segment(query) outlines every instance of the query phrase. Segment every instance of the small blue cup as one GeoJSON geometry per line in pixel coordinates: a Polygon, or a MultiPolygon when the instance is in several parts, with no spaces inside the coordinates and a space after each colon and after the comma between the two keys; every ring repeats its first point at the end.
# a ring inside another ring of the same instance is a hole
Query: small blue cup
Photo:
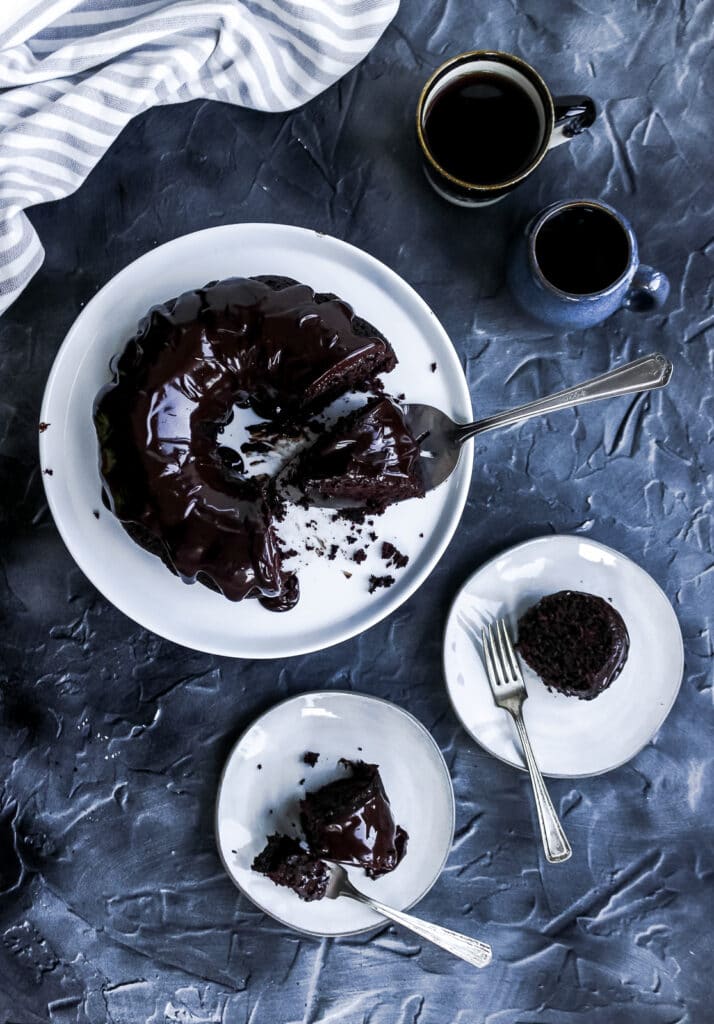
{"type": "Polygon", "coordinates": [[[514,298],[524,310],[548,325],[572,328],[586,328],[601,322],[622,306],[641,313],[663,306],[669,294],[669,281],[664,273],[639,262],[637,242],[631,225],[617,210],[599,200],[579,199],[554,203],[535,215],[513,240],[508,258],[507,281],[514,298]]]}

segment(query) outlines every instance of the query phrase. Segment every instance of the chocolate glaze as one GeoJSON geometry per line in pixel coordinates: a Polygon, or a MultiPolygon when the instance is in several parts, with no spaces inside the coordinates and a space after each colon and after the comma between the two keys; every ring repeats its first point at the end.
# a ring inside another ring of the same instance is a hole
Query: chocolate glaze
{"type": "Polygon", "coordinates": [[[597,596],[579,592],[561,591],[544,597],[527,611],[518,623],[518,649],[528,664],[542,679],[549,688],[587,700],[592,699],[609,686],[621,672],[629,653],[629,635],[622,617],[608,602],[597,596]]]}
{"type": "Polygon", "coordinates": [[[406,423],[403,412],[398,405],[386,397],[375,397],[360,409],[341,419],[302,456],[296,469],[296,482],[310,500],[334,499],[373,511],[381,511],[392,503],[414,497],[423,497],[425,492],[420,470],[420,450],[406,423]]]}
{"type": "Polygon", "coordinates": [[[109,505],[137,542],[157,554],[187,582],[201,581],[233,601],[256,596],[273,611],[293,607],[299,595],[296,575],[284,571],[272,523],[281,510],[272,482],[266,478],[244,478],[241,455],[218,443],[220,430],[232,420],[234,406],[253,408],[258,414],[285,423],[320,407],[353,385],[394,367],[397,358],[387,340],[334,295],[321,295],[289,278],[261,278],[221,280],[152,308],[113,366],[114,380],[96,396],[95,423],[101,451],[100,471],[109,505]]]}
{"type": "Polygon", "coordinates": [[[309,847],[315,855],[331,860],[362,866],[369,877],[375,878],[393,870],[405,855],[408,837],[406,831],[395,823],[388,798],[384,789],[377,765],[343,760],[339,762],[351,770],[351,777],[337,780],[312,793],[308,792],[300,804],[300,819],[309,847]]]}
{"type": "Polygon", "coordinates": [[[252,870],[267,876],[276,884],[290,888],[305,901],[314,901],[324,897],[329,879],[329,869],[325,863],[313,855],[295,838],[278,834],[274,834],[268,837],[266,846],[261,853],[256,856],[252,864],[252,870]]]}

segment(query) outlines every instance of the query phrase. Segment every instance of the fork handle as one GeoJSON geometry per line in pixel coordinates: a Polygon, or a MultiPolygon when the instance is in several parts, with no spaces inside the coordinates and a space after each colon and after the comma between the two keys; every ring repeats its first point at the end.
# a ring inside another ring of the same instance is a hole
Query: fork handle
{"type": "Polygon", "coordinates": [[[476,435],[495,428],[508,426],[527,419],[596,400],[663,387],[668,383],[672,372],[672,363],[659,353],[654,353],[615,368],[599,376],[554,394],[458,428],[454,438],[459,444],[476,435]]]}
{"type": "Polygon", "coordinates": [[[405,912],[394,909],[372,898],[353,888],[343,890],[343,894],[348,896],[371,907],[379,913],[425,939],[474,966],[484,968],[492,959],[492,948],[487,944],[447,928],[425,921],[405,912]]]}
{"type": "Polygon", "coordinates": [[[547,860],[552,863],[562,862],[570,858],[572,850],[558,817],[547,790],[533,753],[521,712],[511,712],[521,742],[531,779],[541,834],[547,860]]]}

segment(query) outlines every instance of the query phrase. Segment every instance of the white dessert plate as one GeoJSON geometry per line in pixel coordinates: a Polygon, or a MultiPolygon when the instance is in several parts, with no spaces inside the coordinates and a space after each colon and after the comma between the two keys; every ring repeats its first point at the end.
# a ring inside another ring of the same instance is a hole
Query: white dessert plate
{"type": "Polygon", "coordinates": [[[660,587],[642,568],[620,553],[590,539],[568,535],[551,535],[520,544],[493,558],[474,573],[459,592],[451,608],[445,632],[443,655],[447,689],[455,710],[469,734],[490,753],[509,764],[525,770],[524,758],[509,714],[495,706],[481,659],[480,642],[477,647],[464,624],[467,619],[477,624],[477,629],[504,616],[516,637],[519,617],[543,596],[562,590],[579,590],[609,600],[624,619],[630,638],[629,656],[620,675],[603,693],[588,701],[550,691],[521,658],[528,695],[523,707],[524,719],[541,772],[555,777],[577,777],[604,773],[630,760],[651,740],[666,718],[679,691],[683,670],[683,645],[680,627],[672,607],[660,587]]]}
{"type": "Polygon", "coordinates": [[[377,927],[385,920],[372,910],[347,898],[306,902],[286,888],[251,870],[254,857],[264,848],[267,836],[273,833],[300,834],[298,803],[306,791],[317,789],[345,773],[338,763],[340,758],[377,763],[396,820],[409,834],[406,856],[393,872],[371,881],[360,868],[348,867],[347,872],[356,887],[398,909],[408,909],[427,893],[442,871],[453,842],[455,813],[452,783],[442,755],[431,735],[412,715],[388,701],[352,692],[306,693],[286,700],[259,717],[240,738],[229,756],[220,781],[216,809],[216,833],[218,848],[226,870],[238,887],[264,912],[299,931],[322,936],[347,935],[377,927]],[[307,751],[320,753],[316,767],[307,766],[302,759],[307,751]]]}
{"type": "MultiPolygon", "coordinates": [[[[142,256],[112,279],[91,301],[73,324],[56,358],[44,396],[41,421],[49,425],[40,435],[40,457],[49,505],[61,535],[79,567],[110,602],[141,625],[170,640],[206,652],[246,658],[276,658],[316,651],[362,632],[391,613],[417,589],[438,562],[458,525],[468,492],[472,463],[471,441],[451,479],[425,497],[393,506],[377,522],[378,539],[393,542],[410,560],[406,568],[395,573],[396,581],[390,588],[368,593],[368,576],[386,573],[375,543],[360,567],[340,556],[334,560],[314,557],[298,570],[302,598],[293,610],[279,614],[266,611],[255,599],[234,604],[201,585],[185,585],[156,558],[135,544],[102,504],[97,445],[91,412],[97,391],[110,379],[109,361],[128,341],[143,314],[154,304],[218,278],[267,274],[293,277],[321,292],[336,292],[391,340],[400,364],[385,379],[389,393],[439,407],[455,419],[472,420],[469,392],[459,359],[437,317],[409,285],[379,261],[351,245],[308,229],[270,224],[241,224],[217,227],[180,237],[142,256]]],[[[327,525],[322,540],[331,543],[327,525]]]]}

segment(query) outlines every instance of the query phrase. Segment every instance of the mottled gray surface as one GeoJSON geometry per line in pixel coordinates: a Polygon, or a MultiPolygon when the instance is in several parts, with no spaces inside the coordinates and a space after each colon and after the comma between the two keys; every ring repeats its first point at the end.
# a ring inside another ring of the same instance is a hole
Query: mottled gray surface
{"type": "Polygon", "coordinates": [[[75,197],[31,213],[48,251],[45,266],[20,301],[0,320],[0,690],[0,1022],[330,1024],[707,1024],[712,1020],[713,714],[709,663],[714,595],[712,544],[712,257],[711,109],[714,105],[711,3],[457,2],[418,4],[411,0],[365,64],[303,111],[273,117],[206,103],[155,110],[130,125],[75,197]],[[667,392],[561,414],[480,440],[472,492],[457,539],[418,595],[370,633],[321,654],[275,663],[235,662],[188,652],[144,632],[107,604],[73,565],[48,514],[37,466],[37,423],[43,386],[58,346],[83,304],[119,269],[149,248],[190,230],[249,219],[313,226],[362,246],[402,274],[436,310],[462,356],[479,413],[490,412],[659,347],[676,365],[667,392]],[[282,697],[315,687],[353,688],[402,702],[433,731],[449,762],[458,798],[457,839],[445,873],[421,906],[424,915],[489,937],[498,953],[493,966],[481,973],[391,930],[338,942],[303,939],[266,919],[238,894],[221,870],[211,834],[212,803],[220,767],[236,735],[255,715],[282,697]],[[631,764],[601,778],[551,784],[575,850],[566,866],[548,867],[538,849],[526,778],[482,753],[463,733],[448,706],[441,679],[440,648],[445,609],[461,582],[480,562],[508,544],[551,531],[576,531],[613,545],[646,567],[672,598],[686,641],[686,673],[680,697],[660,734],[631,764]],[[442,57],[476,45],[506,48],[531,57],[556,91],[591,91],[603,111],[593,132],[550,155],[540,173],[512,198],[479,214],[452,209],[428,192],[415,156],[412,114],[420,84],[442,57]],[[632,217],[645,258],[671,274],[673,294],[664,316],[617,315],[602,328],[563,336],[519,320],[502,286],[505,237],[524,213],[552,199],[574,194],[603,196],[632,217]]]}

